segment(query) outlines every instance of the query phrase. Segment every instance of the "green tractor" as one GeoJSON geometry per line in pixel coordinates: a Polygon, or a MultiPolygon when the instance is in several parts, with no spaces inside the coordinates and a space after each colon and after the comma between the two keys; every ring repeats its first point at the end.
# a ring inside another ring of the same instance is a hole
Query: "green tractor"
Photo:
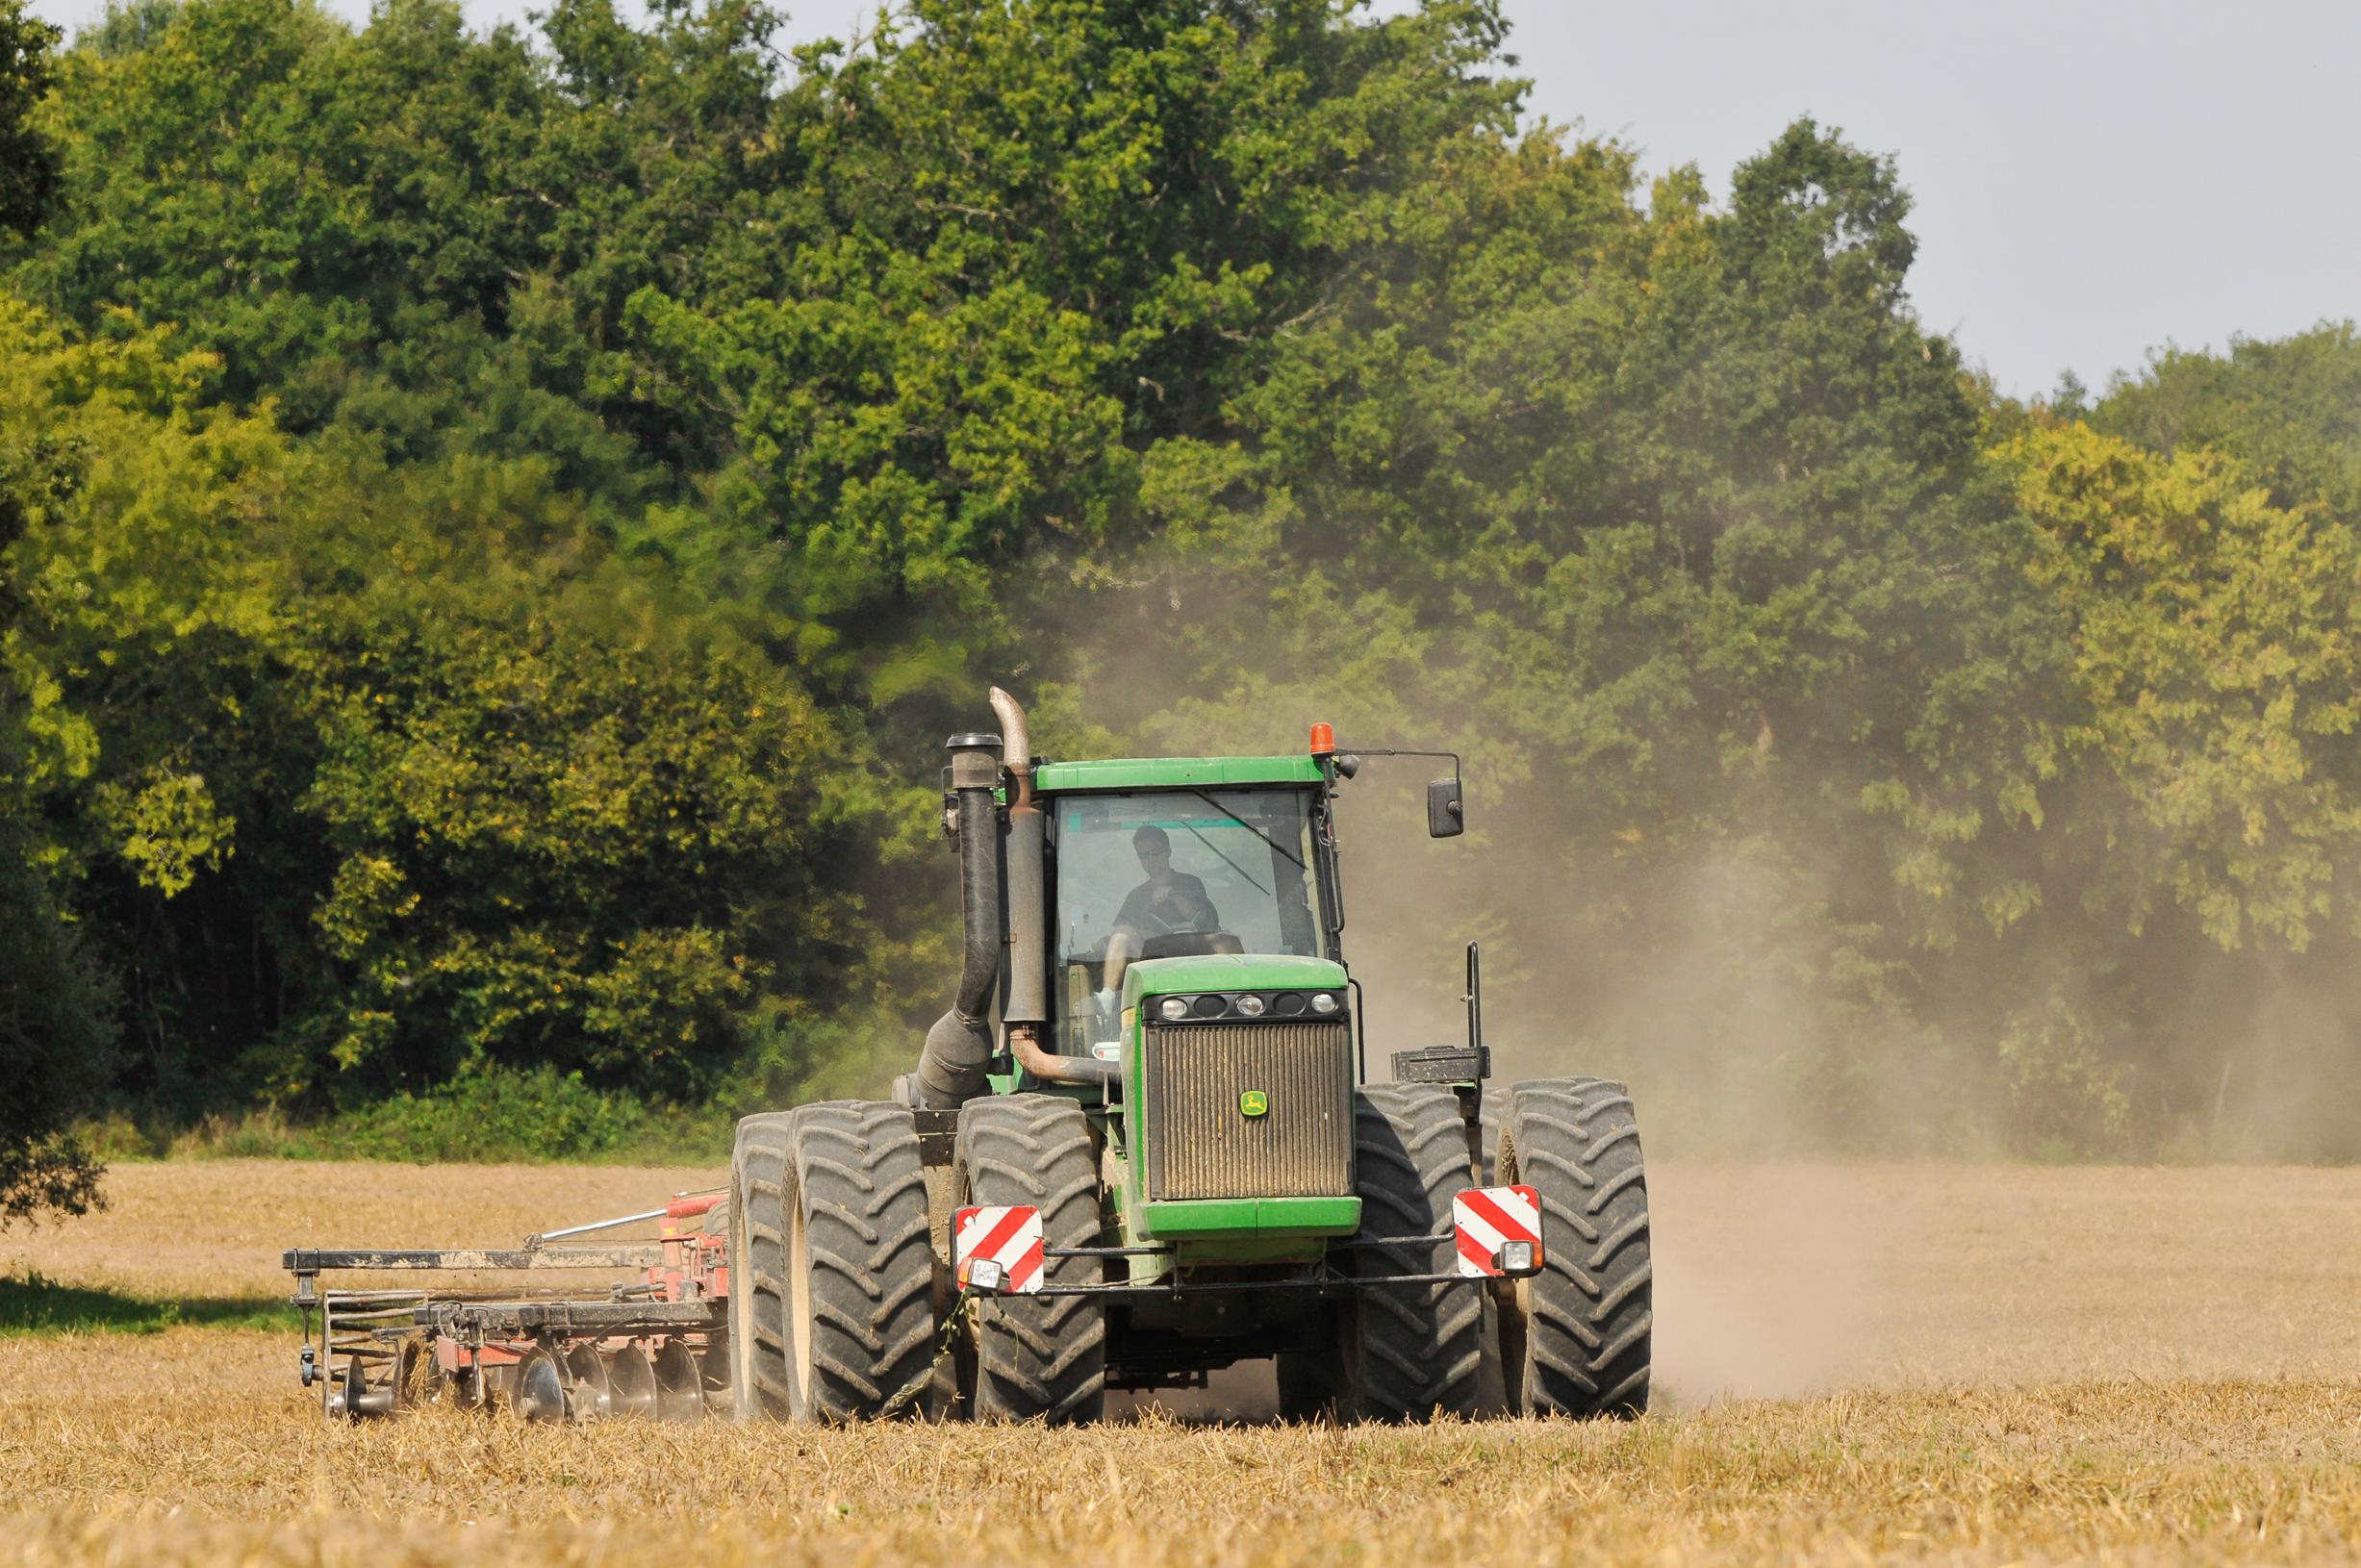
{"type": "MultiPolygon", "coordinates": [[[[739,1414],[836,1423],[910,1414],[1077,1423],[1099,1418],[1108,1390],[1186,1387],[1237,1361],[1276,1357],[1282,1415],[1394,1422],[1501,1409],[1579,1416],[1638,1414],[1649,1397],[1651,1313],[1647,1200],[1636,1117],[1621,1084],[1574,1076],[1508,1088],[1491,1149],[1482,1100],[1488,1069],[1471,946],[1468,1041],[1394,1055],[1392,1082],[1368,1081],[1358,995],[1347,964],[1334,810],[1366,755],[1450,755],[1340,748],[1321,724],[1305,755],[1051,762],[1030,757],[1022,708],[995,689],[1000,732],[952,736],[945,823],[959,856],[965,952],[957,995],[891,1100],[825,1102],[747,1119],[738,1129],[727,1211],[729,1371],[739,1414]]],[[[1463,830],[1458,759],[1428,790],[1429,832],[1442,838],[1463,830]]]]}

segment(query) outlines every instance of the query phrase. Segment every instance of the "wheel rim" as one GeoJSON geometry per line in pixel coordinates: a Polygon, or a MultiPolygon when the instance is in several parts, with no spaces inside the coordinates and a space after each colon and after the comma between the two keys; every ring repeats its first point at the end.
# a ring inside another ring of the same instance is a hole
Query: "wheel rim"
{"type": "Polygon", "coordinates": [[[739,1420],[753,1420],[755,1415],[750,1361],[753,1346],[750,1301],[753,1277],[748,1260],[748,1240],[744,1219],[746,1209],[745,1195],[736,1189],[734,1181],[730,1199],[727,1257],[729,1261],[729,1328],[725,1373],[735,1414],[739,1420]]]}
{"type": "Polygon", "coordinates": [[[789,1230],[788,1264],[789,1319],[794,1413],[798,1419],[811,1419],[812,1389],[811,1367],[812,1338],[809,1236],[800,1188],[787,1206],[789,1230]]]}

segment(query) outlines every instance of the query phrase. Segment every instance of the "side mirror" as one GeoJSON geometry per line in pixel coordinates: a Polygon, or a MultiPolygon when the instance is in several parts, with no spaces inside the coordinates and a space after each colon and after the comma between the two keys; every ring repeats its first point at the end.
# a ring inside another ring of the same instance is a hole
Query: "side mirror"
{"type": "Polygon", "coordinates": [[[1460,780],[1455,776],[1434,780],[1427,789],[1427,812],[1430,836],[1436,839],[1457,836],[1465,831],[1460,780]]]}

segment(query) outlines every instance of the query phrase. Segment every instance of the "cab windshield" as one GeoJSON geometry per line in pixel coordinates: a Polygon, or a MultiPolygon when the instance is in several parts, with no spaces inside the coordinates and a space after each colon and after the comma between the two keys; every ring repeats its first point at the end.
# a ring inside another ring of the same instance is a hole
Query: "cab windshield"
{"type": "Polygon", "coordinates": [[[1228,953],[1318,955],[1320,937],[1308,789],[1197,790],[1061,797],[1054,816],[1062,1050],[1078,1053],[1117,1036],[1114,1003],[1126,967],[1141,958],[1228,953]]]}

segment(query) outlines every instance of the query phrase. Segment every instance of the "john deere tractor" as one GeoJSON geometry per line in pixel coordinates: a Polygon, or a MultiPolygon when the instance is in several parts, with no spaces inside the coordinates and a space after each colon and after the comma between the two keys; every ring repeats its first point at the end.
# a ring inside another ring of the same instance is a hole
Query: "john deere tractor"
{"type": "MultiPolygon", "coordinates": [[[[951,737],[944,824],[957,850],[965,954],[955,998],[889,1100],[825,1102],[747,1119],[738,1129],[728,1204],[728,1364],[740,1414],[831,1422],[947,1413],[995,1420],[1094,1421],[1108,1390],[1188,1386],[1239,1360],[1276,1357],[1283,1414],[1397,1422],[1496,1408],[1579,1416],[1637,1414],[1648,1399],[1651,1318],[1647,1198],[1634,1109],[1621,1084],[1577,1076],[1510,1086],[1485,1147],[1487,1072],[1471,948],[1467,1041],[1394,1055],[1391,1081],[1369,1080],[1359,994],[1349,969],[1335,821],[1340,793],[1371,755],[1449,755],[1339,746],[1322,724],[1302,755],[1054,762],[1032,758],[1019,704],[994,690],[999,731],[951,737]]],[[[1447,838],[1464,829],[1458,760],[1427,789],[1429,833],[1447,838]]]]}

